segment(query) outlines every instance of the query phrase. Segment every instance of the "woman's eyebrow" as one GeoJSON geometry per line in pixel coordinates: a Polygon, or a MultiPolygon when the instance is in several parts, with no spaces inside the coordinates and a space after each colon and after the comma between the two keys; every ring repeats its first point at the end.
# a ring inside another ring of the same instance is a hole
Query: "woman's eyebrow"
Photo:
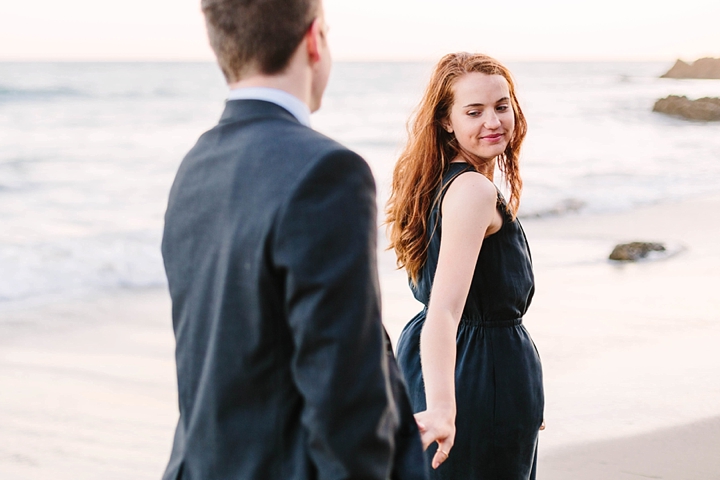
{"type": "MultiPolygon", "coordinates": [[[[462,108],[475,107],[481,107],[485,106],[484,104],[480,103],[473,103],[466,105],[462,108]]],[[[509,97],[502,97],[502,98],[496,101],[495,104],[501,103],[509,100],[509,97]]]]}

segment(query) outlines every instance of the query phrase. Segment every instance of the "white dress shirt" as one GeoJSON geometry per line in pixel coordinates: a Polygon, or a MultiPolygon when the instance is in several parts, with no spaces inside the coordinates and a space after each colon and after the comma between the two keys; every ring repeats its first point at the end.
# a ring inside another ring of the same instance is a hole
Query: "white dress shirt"
{"type": "Polygon", "coordinates": [[[293,95],[285,91],[279,89],[264,87],[244,87],[230,90],[227,101],[238,100],[259,100],[271,102],[285,109],[293,115],[303,125],[310,127],[310,109],[305,103],[293,95]]]}

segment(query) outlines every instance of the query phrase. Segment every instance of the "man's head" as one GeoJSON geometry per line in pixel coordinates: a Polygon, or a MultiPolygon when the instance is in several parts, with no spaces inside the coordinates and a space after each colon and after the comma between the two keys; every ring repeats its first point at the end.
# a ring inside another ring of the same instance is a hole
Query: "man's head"
{"type": "Polygon", "coordinates": [[[238,82],[250,74],[274,75],[283,72],[297,48],[311,27],[315,19],[322,16],[321,0],[202,0],[201,5],[205,16],[210,44],[216,55],[220,66],[228,83],[238,82]]]}

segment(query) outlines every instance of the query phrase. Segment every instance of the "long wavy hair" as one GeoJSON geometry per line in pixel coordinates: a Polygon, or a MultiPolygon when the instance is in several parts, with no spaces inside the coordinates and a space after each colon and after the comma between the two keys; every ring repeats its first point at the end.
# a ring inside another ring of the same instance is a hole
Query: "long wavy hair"
{"type": "Polygon", "coordinates": [[[396,251],[398,268],[405,268],[413,282],[417,282],[419,272],[426,260],[429,241],[427,229],[430,211],[437,196],[443,175],[451,161],[459,156],[479,170],[483,160],[461,148],[453,134],[446,131],[443,126],[447,121],[454,99],[453,87],[458,79],[468,73],[477,72],[489,75],[501,75],[508,82],[511,104],[515,118],[515,129],[506,149],[496,160],[510,191],[508,210],[513,219],[517,214],[522,188],[522,182],[519,171],[519,152],[527,131],[527,123],[517,100],[514,83],[510,71],[496,60],[486,55],[461,52],[446,55],[436,65],[422,99],[408,123],[408,141],[394,169],[391,193],[386,210],[390,247],[396,251]]]}

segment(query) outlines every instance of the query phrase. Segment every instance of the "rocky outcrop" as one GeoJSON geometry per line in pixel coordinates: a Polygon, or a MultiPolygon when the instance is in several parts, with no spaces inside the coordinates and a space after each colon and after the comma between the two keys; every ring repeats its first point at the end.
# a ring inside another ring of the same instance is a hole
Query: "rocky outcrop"
{"type": "Polygon", "coordinates": [[[661,78],[692,79],[720,79],[720,58],[701,58],[690,64],[678,59],[675,64],[668,72],[661,76],[661,78]]]}
{"type": "Polygon", "coordinates": [[[662,243],[648,242],[634,242],[626,244],[618,244],[613,250],[609,256],[610,260],[630,262],[628,261],[635,261],[646,258],[652,252],[664,252],[668,249],[662,243]]]}
{"type": "Polygon", "coordinates": [[[653,108],[653,111],[671,115],[680,116],[687,119],[701,121],[720,121],[720,98],[705,97],[695,100],[691,100],[684,96],[678,96],[673,95],[657,100],[653,108]]]}

